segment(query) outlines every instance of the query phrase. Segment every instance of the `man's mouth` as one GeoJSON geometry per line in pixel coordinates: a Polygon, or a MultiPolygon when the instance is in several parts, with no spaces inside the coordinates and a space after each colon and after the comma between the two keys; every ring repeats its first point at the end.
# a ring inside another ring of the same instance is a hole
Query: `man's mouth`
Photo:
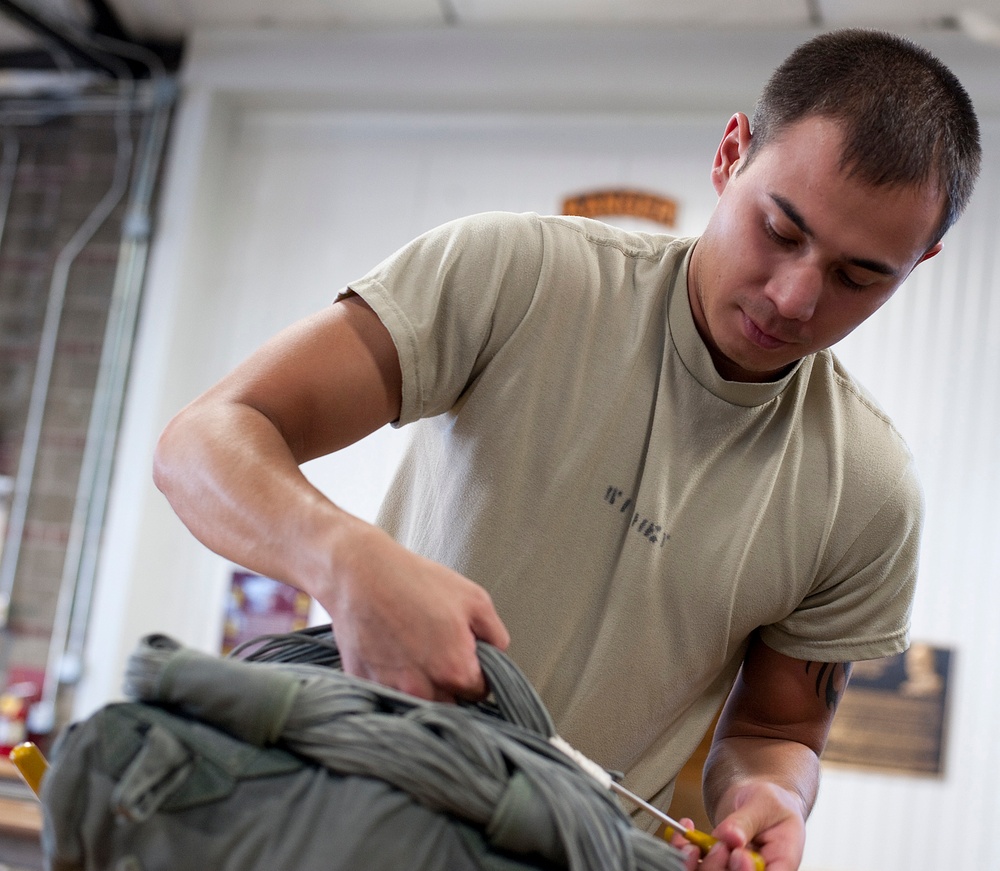
{"type": "Polygon", "coordinates": [[[792,342],[770,333],[757,324],[746,312],[741,312],[742,316],[744,333],[749,340],[755,344],[767,350],[775,350],[792,343],[792,342]]]}

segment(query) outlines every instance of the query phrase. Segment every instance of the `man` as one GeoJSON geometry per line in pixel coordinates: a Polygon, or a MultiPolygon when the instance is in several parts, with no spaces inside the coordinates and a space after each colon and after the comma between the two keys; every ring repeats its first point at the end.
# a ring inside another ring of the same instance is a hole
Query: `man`
{"type": "Polygon", "coordinates": [[[157,448],[156,481],[189,527],[207,545],[245,566],[293,584],[314,596],[330,613],[348,670],[429,698],[477,697],[486,690],[473,653],[476,638],[507,648],[539,689],[565,738],[661,806],[669,802],[673,778],[728,695],[705,771],[705,800],[722,843],[700,862],[705,870],[752,867],[745,847],[757,848],[774,871],[797,869],[828,729],[853,660],[888,655],[906,648],[922,507],[910,455],[890,422],[827,349],[885,303],[915,266],[940,251],[942,236],[967,203],[979,165],[978,126],[968,97],[948,69],[908,41],[875,32],[845,31],[818,37],[800,48],[773,74],[751,121],[736,113],[725,130],[710,175],[720,200],[702,237],[688,240],[628,233],[585,219],[493,214],[453,222],[416,240],[350,287],[335,304],[279,335],[171,421],[157,448]],[[414,425],[414,438],[383,508],[379,529],[348,515],[305,481],[298,464],[350,444],[389,422],[414,425]]]}

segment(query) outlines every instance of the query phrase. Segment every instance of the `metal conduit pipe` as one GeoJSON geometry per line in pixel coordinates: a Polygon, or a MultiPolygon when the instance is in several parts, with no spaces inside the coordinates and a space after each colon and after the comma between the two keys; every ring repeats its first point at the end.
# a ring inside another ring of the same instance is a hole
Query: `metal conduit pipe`
{"type": "Polygon", "coordinates": [[[83,45],[77,40],[72,39],[68,34],[42,20],[38,15],[13,0],[0,0],[0,12],[34,33],[43,40],[53,44],[79,62],[90,68],[115,73],[115,64],[109,64],[107,58],[83,45]]]}
{"type": "MultiPolygon", "coordinates": [[[[17,172],[20,147],[19,141],[13,133],[6,131],[4,136],[2,154],[0,158],[0,243],[4,236],[11,198],[17,172]]],[[[6,583],[6,576],[0,571],[0,630],[6,625],[9,609],[13,576],[10,583],[6,583]]],[[[0,556],[1,562],[8,551],[6,543],[0,556]]],[[[9,523],[7,538],[9,536],[9,523]]]]}
{"type": "MultiPolygon", "coordinates": [[[[0,100],[0,124],[7,126],[23,126],[37,124],[58,117],[77,114],[113,114],[118,111],[121,105],[121,97],[108,95],[82,95],[69,97],[59,97],[47,99],[32,99],[0,100]]],[[[132,111],[149,111],[155,107],[157,90],[142,82],[131,99],[132,111]]]]}
{"type": "MultiPolygon", "coordinates": [[[[31,709],[31,731],[41,734],[51,731],[55,723],[55,704],[60,682],[60,673],[75,593],[75,580],[83,545],[83,534],[99,448],[99,439],[94,430],[103,423],[106,389],[102,389],[100,368],[103,368],[106,348],[102,345],[101,363],[94,393],[77,486],[50,640],[47,662],[40,700],[31,709]]],[[[126,193],[133,168],[134,150],[130,127],[131,119],[131,101],[129,89],[125,87],[115,121],[117,145],[116,161],[112,189],[119,193],[115,201],[116,205],[126,193]]],[[[115,302],[113,290],[105,333],[105,343],[114,329],[113,321],[115,302]]]]}
{"type": "MultiPolygon", "coordinates": [[[[0,563],[0,591],[7,591],[8,599],[14,584],[26,522],[30,494],[36,467],[39,444],[56,352],[58,336],[70,270],[78,255],[127,192],[131,162],[131,147],[119,150],[111,186],[56,257],[50,284],[22,444],[14,486],[5,546],[0,563]]],[[[6,627],[10,614],[5,612],[0,628],[6,627]]]]}
{"type": "Polygon", "coordinates": [[[53,633],[50,661],[52,676],[47,676],[43,701],[53,706],[59,683],[74,682],[80,674],[119,429],[126,383],[133,347],[148,254],[152,219],[151,206],[176,90],[172,80],[162,79],[156,83],[156,105],[146,117],[138,154],[132,192],[124,220],[114,291],[106,331],[85,452],[88,476],[81,475],[77,506],[73,520],[73,539],[79,541],[79,551],[67,554],[64,570],[64,583],[73,591],[70,621],[67,634],[60,638],[53,633]]]}
{"type": "Polygon", "coordinates": [[[146,50],[106,37],[90,37],[100,50],[133,57],[148,66],[151,74],[152,104],[145,117],[134,167],[132,184],[123,224],[115,276],[69,534],[41,698],[31,711],[31,729],[44,734],[55,728],[56,702],[61,684],[77,681],[80,673],[117,438],[145,268],[151,224],[151,205],[170,112],[177,90],[157,57],[146,50]]]}
{"type": "Polygon", "coordinates": [[[93,471],[89,478],[81,473],[80,488],[87,497],[74,512],[72,528],[80,527],[80,552],[66,554],[63,579],[73,590],[68,634],[50,641],[50,672],[47,676],[49,709],[38,714],[54,717],[54,700],[60,683],[77,681],[81,670],[116,448],[145,275],[152,221],[152,202],[177,87],[159,58],[149,50],[110,37],[91,35],[90,40],[100,49],[133,59],[149,67],[150,82],[142,86],[147,105],[136,160],[132,189],[124,218],[114,284],[84,454],[93,457],[85,465],[93,471]]]}

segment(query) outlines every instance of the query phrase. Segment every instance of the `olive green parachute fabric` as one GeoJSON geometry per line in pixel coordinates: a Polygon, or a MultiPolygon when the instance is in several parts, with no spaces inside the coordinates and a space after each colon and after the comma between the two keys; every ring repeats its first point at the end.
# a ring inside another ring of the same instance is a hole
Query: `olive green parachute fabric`
{"type": "Polygon", "coordinates": [[[343,673],[329,626],[260,641],[246,660],[217,658],[185,648],[165,635],[143,638],[128,664],[124,689],[133,702],[111,705],[65,731],[57,741],[41,791],[44,808],[43,851],[51,871],[106,869],[117,871],[258,871],[509,871],[565,869],[572,871],[680,871],[684,864],[674,848],[634,826],[610,792],[549,740],[555,735],[551,719],[527,680],[507,657],[489,645],[479,645],[479,657],[492,694],[487,702],[457,705],[428,702],[343,673]]]}

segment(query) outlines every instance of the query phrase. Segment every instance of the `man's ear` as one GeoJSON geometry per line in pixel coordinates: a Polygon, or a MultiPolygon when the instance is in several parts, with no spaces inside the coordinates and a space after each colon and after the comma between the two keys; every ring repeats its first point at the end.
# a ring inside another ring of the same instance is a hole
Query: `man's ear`
{"type": "Polygon", "coordinates": [[[729,181],[733,176],[749,148],[751,137],[749,118],[743,113],[736,113],[728,122],[724,135],[715,155],[711,174],[712,182],[717,194],[721,195],[729,181]]]}
{"type": "Polygon", "coordinates": [[[913,265],[907,274],[908,275],[921,263],[937,255],[943,249],[943,243],[939,240],[937,243],[925,251],[913,265]]]}
{"type": "Polygon", "coordinates": [[[918,264],[938,254],[942,250],[943,244],[940,240],[924,253],[917,262],[918,264]]]}

